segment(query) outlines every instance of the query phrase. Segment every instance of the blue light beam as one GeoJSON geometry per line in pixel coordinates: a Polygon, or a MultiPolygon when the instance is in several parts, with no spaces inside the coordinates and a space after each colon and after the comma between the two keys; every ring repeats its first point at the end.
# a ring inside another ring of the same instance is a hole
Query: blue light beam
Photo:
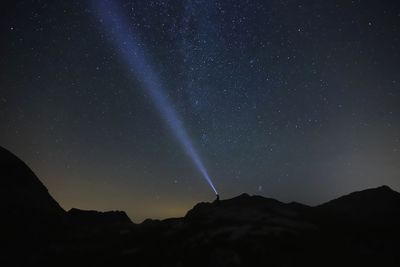
{"type": "Polygon", "coordinates": [[[218,193],[200,157],[190,139],[177,112],[173,108],[171,101],[168,98],[163,85],[152,66],[139,37],[131,26],[130,28],[122,13],[116,5],[114,1],[100,0],[93,0],[92,2],[99,20],[101,23],[106,34],[110,36],[113,44],[121,57],[125,60],[130,69],[134,74],[137,80],[141,83],[143,88],[150,96],[153,101],[155,106],[173,134],[181,144],[185,152],[191,159],[202,175],[216,194],[218,193]]]}

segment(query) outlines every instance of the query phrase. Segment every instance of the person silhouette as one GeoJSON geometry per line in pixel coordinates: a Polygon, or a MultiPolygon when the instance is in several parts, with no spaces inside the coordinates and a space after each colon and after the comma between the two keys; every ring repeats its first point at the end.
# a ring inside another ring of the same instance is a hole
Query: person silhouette
{"type": "Polygon", "coordinates": [[[218,206],[220,201],[219,194],[216,194],[216,198],[215,202],[218,206]]]}

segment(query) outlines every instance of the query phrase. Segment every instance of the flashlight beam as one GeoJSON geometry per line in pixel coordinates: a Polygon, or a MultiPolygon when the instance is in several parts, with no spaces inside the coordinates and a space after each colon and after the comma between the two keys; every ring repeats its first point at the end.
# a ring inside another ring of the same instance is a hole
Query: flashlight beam
{"type": "Polygon", "coordinates": [[[93,0],[93,6],[106,34],[108,34],[120,57],[124,59],[130,70],[141,84],[145,92],[149,94],[161,116],[166,122],[167,126],[182,146],[186,154],[188,155],[214,192],[218,193],[203,163],[183,125],[182,121],[178,114],[173,108],[173,106],[166,93],[163,85],[151,64],[149,58],[146,54],[143,44],[133,28],[129,26],[122,13],[113,1],[101,0],[93,0]]]}

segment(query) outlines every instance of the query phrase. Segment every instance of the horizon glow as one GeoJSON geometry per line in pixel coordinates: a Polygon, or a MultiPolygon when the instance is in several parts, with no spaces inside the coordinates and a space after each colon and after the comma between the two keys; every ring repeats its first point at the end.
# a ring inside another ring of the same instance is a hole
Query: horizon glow
{"type": "Polygon", "coordinates": [[[182,120],[179,115],[175,110],[172,103],[167,97],[166,90],[153,67],[149,58],[146,54],[145,50],[142,46],[143,44],[137,34],[125,19],[121,11],[113,1],[101,0],[93,0],[92,3],[95,8],[97,17],[102,25],[101,29],[105,31],[107,35],[111,38],[112,43],[118,52],[120,57],[124,59],[128,66],[130,71],[134,74],[137,80],[141,83],[142,87],[152,100],[161,117],[177,140],[178,140],[186,154],[190,157],[196,167],[214,192],[216,195],[218,193],[200,157],[183,125],[182,120]]]}

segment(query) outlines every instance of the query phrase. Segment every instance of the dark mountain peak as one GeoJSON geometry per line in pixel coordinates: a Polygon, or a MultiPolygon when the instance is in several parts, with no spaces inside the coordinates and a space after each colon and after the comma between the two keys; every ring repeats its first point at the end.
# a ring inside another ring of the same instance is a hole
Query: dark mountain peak
{"type": "Polygon", "coordinates": [[[291,217],[296,216],[298,212],[298,207],[301,205],[286,204],[274,199],[255,195],[254,196],[244,193],[240,195],[229,199],[217,201],[210,203],[200,203],[196,205],[186,214],[185,218],[189,220],[202,221],[220,221],[239,222],[244,221],[249,222],[262,221],[272,217],[291,217]]]}
{"type": "Polygon", "coordinates": [[[398,210],[400,206],[400,194],[389,187],[385,185],[376,188],[372,188],[351,193],[323,204],[316,207],[316,210],[333,217],[339,218],[342,220],[347,220],[359,222],[364,221],[376,224],[376,223],[380,223],[385,220],[389,220],[393,223],[400,222],[400,218],[398,215],[398,210]]]}
{"type": "Polygon", "coordinates": [[[375,194],[373,195],[380,194],[398,194],[396,191],[392,190],[389,186],[385,185],[383,185],[378,187],[365,189],[364,190],[356,191],[344,196],[343,197],[359,195],[365,195],[363,196],[375,194]]]}
{"type": "Polygon", "coordinates": [[[6,240],[7,246],[17,246],[18,248],[23,244],[35,243],[35,245],[46,242],[54,237],[63,226],[63,221],[65,212],[56,201],[52,198],[47,189],[41,182],[31,169],[21,160],[16,156],[4,148],[0,147],[0,201],[2,217],[1,221],[2,227],[5,231],[2,237],[6,240]]]}
{"type": "MultiPolygon", "coordinates": [[[[5,211],[13,215],[15,217],[8,217],[11,221],[18,220],[23,220],[28,221],[33,220],[38,216],[49,219],[51,217],[61,217],[65,212],[55,200],[50,195],[46,187],[41,182],[31,169],[21,160],[16,156],[4,148],[0,146],[0,182],[1,198],[3,199],[2,204],[7,203],[5,206],[5,211]]],[[[39,220],[43,221],[44,219],[39,220]]]]}
{"type": "Polygon", "coordinates": [[[100,226],[104,225],[108,226],[115,225],[122,225],[127,224],[125,225],[133,224],[130,219],[124,211],[110,211],[102,212],[91,210],[84,210],[73,208],[67,212],[67,217],[69,222],[76,225],[83,226],[100,226]]]}
{"type": "Polygon", "coordinates": [[[2,176],[3,176],[1,181],[3,184],[1,187],[2,189],[7,191],[12,190],[24,190],[25,187],[28,186],[37,190],[47,191],[47,189],[40,181],[29,167],[20,159],[9,151],[2,147],[0,147],[0,171],[2,176]]]}
{"type": "Polygon", "coordinates": [[[250,195],[247,193],[243,193],[239,195],[238,196],[227,199],[221,200],[221,202],[229,203],[229,204],[241,202],[241,203],[258,202],[263,202],[265,203],[269,201],[269,202],[282,203],[274,199],[261,196],[257,195],[250,195]]]}
{"type": "Polygon", "coordinates": [[[389,186],[384,185],[379,187],[367,189],[365,190],[353,192],[349,194],[330,201],[321,205],[326,207],[331,206],[338,206],[342,204],[349,205],[349,204],[358,205],[370,205],[374,206],[382,204],[391,204],[388,202],[395,201],[400,201],[400,193],[397,192],[391,189],[389,186]]]}
{"type": "Polygon", "coordinates": [[[372,190],[373,190],[385,192],[396,192],[390,188],[390,187],[386,185],[382,185],[382,186],[375,188],[369,189],[372,190]]]}
{"type": "Polygon", "coordinates": [[[243,193],[238,196],[234,198],[241,199],[247,199],[251,197],[248,193],[243,193]]]}

